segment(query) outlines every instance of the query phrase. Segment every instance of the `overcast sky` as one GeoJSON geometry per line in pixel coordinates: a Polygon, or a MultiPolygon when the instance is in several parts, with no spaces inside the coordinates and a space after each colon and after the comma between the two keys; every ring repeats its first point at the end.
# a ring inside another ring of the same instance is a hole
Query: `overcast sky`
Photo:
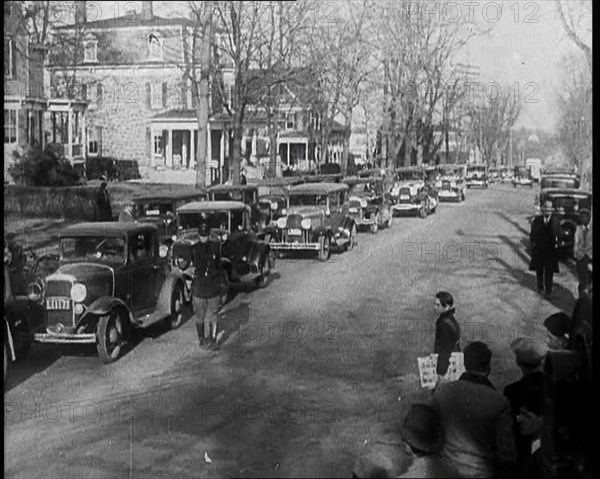
{"type": "MultiPolygon", "coordinates": [[[[513,87],[513,93],[519,90],[519,98],[523,103],[523,110],[517,125],[533,128],[553,129],[556,121],[556,97],[565,74],[564,55],[571,53],[584,56],[566,36],[557,16],[554,0],[528,1],[507,0],[498,2],[475,1],[471,8],[464,0],[460,0],[455,3],[460,6],[461,13],[465,18],[469,15],[482,26],[493,26],[492,30],[484,36],[473,39],[459,59],[480,67],[481,83],[494,82],[513,87]],[[497,10],[495,5],[501,5],[502,11],[497,10]]],[[[187,2],[154,2],[154,14],[162,16],[181,15],[187,2]]],[[[104,5],[112,5],[112,9],[102,9],[104,19],[116,13],[115,4],[120,4],[123,11],[129,4],[136,3],[139,9],[141,2],[105,2],[104,5]]],[[[339,9],[343,9],[346,2],[341,0],[323,1],[323,7],[333,4],[339,9]]],[[[440,10],[440,21],[454,18],[457,14],[448,10],[445,18],[440,10]]],[[[436,0],[431,0],[430,4],[435,4],[436,0]]]]}

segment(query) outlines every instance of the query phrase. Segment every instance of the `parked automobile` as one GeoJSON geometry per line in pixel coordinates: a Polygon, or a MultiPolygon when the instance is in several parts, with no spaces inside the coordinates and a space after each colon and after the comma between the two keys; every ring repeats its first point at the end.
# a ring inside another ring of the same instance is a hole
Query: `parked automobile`
{"type": "Polygon", "coordinates": [[[264,285],[274,266],[274,260],[269,243],[259,238],[251,226],[251,210],[249,206],[237,201],[206,201],[204,202],[192,202],[177,209],[178,235],[173,245],[172,256],[172,267],[185,278],[187,297],[191,297],[191,283],[194,272],[192,259],[194,248],[198,245],[199,239],[198,233],[200,225],[208,225],[212,235],[220,241],[222,261],[227,277],[223,279],[227,286],[232,283],[254,282],[259,288],[264,285]]]}
{"type": "Polygon", "coordinates": [[[580,175],[573,173],[572,174],[566,173],[544,173],[541,178],[540,183],[541,189],[551,188],[555,188],[578,189],[580,186],[580,175]]]}
{"type": "Polygon", "coordinates": [[[541,190],[539,197],[540,204],[544,204],[547,201],[551,201],[553,205],[553,215],[559,219],[560,226],[559,239],[559,248],[567,253],[573,250],[575,229],[580,222],[580,210],[587,209],[591,211],[592,205],[592,193],[577,189],[548,188],[541,190]]]}
{"type": "Polygon", "coordinates": [[[343,182],[349,186],[349,214],[355,221],[357,228],[368,228],[374,235],[380,228],[392,226],[393,218],[389,196],[386,192],[383,179],[380,177],[348,177],[343,179],[343,182]]]}
{"type": "Polygon", "coordinates": [[[357,228],[356,222],[349,213],[348,185],[341,183],[308,183],[290,187],[289,195],[289,207],[286,216],[278,219],[276,236],[281,240],[269,244],[274,250],[283,252],[288,251],[316,251],[319,261],[326,261],[330,256],[332,248],[343,250],[349,250],[354,247],[357,228]]]}
{"type": "Polygon", "coordinates": [[[527,186],[531,188],[533,187],[533,181],[531,177],[531,173],[529,168],[522,166],[515,166],[514,170],[514,174],[512,182],[514,187],[523,186],[527,186]]]}
{"type": "Polygon", "coordinates": [[[262,196],[259,199],[259,205],[262,213],[266,219],[266,226],[274,226],[279,218],[287,215],[288,201],[287,195],[283,190],[279,193],[273,193],[262,196]]]}
{"type": "Polygon", "coordinates": [[[488,171],[486,165],[467,165],[466,172],[465,180],[467,188],[477,187],[482,188],[488,188],[488,171]]]}
{"type": "Polygon", "coordinates": [[[178,193],[155,195],[147,195],[134,198],[131,210],[125,210],[119,216],[119,221],[132,221],[150,223],[156,225],[159,231],[161,241],[169,245],[172,243],[172,236],[177,233],[176,218],[175,212],[180,206],[193,201],[205,200],[208,194],[201,192],[194,193],[178,193]]]}
{"type": "Polygon", "coordinates": [[[425,184],[425,173],[423,167],[404,167],[396,170],[396,181],[390,192],[392,203],[392,213],[397,216],[403,214],[415,214],[424,219],[429,214],[435,212],[439,198],[433,194],[432,189],[425,184]]]}
{"type": "Polygon", "coordinates": [[[512,183],[514,176],[514,170],[508,166],[504,166],[500,168],[500,181],[503,183],[512,183]]]}
{"type": "Polygon", "coordinates": [[[491,184],[496,182],[500,180],[500,171],[498,168],[492,167],[488,169],[489,176],[487,181],[491,184]]]}
{"type": "Polygon", "coordinates": [[[208,188],[208,200],[213,201],[239,201],[249,206],[251,210],[251,226],[258,231],[262,231],[267,223],[267,218],[262,212],[259,203],[259,188],[257,184],[237,185],[232,185],[220,184],[208,188]]]}
{"type": "Polygon", "coordinates": [[[167,258],[168,249],[165,245],[159,246],[159,233],[156,226],[148,223],[114,222],[99,222],[95,223],[82,223],[65,228],[60,235],[60,266],[57,271],[46,278],[45,290],[32,288],[29,298],[46,307],[41,321],[30,325],[33,342],[64,344],[95,344],[102,363],[115,362],[122,354],[124,345],[134,329],[147,327],[164,318],[171,329],[178,327],[182,323],[184,303],[184,282],[180,274],[170,270],[167,258]]]}
{"type": "Polygon", "coordinates": [[[438,191],[439,201],[456,201],[461,202],[466,199],[466,183],[465,179],[466,167],[465,165],[452,164],[437,165],[436,168],[439,172],[439,174],[436,185],[438,191]]]}

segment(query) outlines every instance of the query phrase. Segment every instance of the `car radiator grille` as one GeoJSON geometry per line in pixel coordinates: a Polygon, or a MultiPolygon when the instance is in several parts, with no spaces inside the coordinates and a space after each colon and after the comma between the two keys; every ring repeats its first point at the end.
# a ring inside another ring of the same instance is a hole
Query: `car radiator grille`
{"type": "Polygon", "coordinates": [[[73,318],[73,314],[71,309],[67,310],[48,310],[47,313],[46,328],[49,333],[72,333],[74,329],[73,318]]]}
{"type": "Polygon", "coordinates": [[[301,215],[293,214],[289,214],[287,220],[287,228],[294,229],[300,229],[301,227],[301,222],[303,218],[301,215]]]}
{"type": "Polygon", "coordinates": [[[48,280],[46,287],[46,297],[65,297],[70,298],[71,293],[72,283],[68,281],[58,280],[48,280]]]}

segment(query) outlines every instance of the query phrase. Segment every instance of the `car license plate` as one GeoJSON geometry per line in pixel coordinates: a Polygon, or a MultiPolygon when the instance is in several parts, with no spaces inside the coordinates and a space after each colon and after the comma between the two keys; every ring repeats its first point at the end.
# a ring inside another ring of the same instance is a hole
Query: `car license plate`
{"type": "Polygon", "coordinates": [[[289,235],[294,236],[301,236],[301,230],[299,229],[289,229],[288,232],[289,235]]]}
{"type": "Polygon", "coordinates": [[[349,213],[358,213],[358,209],[353,207],[348,209],[349,213]]]}
{"type": "Polygon", "coordinates": [[[70,309],[70,301],[69,299],[59,298],[48,298],[46,302],[47,308],[47,309],[52,310],[66,310],[70,309]]]}
{"type": "Polygon", "coordinates": [[[400,195],[400,200],[408,200],[411,198],[407,195],[400,195]]]}
{"type": "Polygon", "coordinates": [[[159,210],[147,210],[146,213],[147,216],[152,216],[161,214],[159,210]]]}

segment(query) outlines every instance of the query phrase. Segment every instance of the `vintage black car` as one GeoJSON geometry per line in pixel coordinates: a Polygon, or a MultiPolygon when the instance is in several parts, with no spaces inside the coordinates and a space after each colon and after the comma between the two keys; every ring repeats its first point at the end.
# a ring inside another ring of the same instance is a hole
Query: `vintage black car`
{"type": "Polygon", "coordinates": [[[208,225],[212,236],[220,241],[222,262],[227,275],[223,280],[226,284],[224,290],[231,283],[253,282],[259,287],[264,285],[274,265],[274,257],[271,253],[270,245],[259,238],[256,232],[251,228],[250,217],[251,211],[249,206],[237,201],[208,201],[204,202],[192,202],[177,209],[178,234],[172,248],[172,260],[173,268],[185,278],[186,286],[186,296],[191,297],[191,283],[194,272],[194,267],[192,263],[193,251],[198,244],[199,240],[198,232],[201,225],[208,225]]]}
{"type": "Polygon", "coordinates": [[[343,182],[349,186],[349,206],[348,213],[354,219],[358,229],[363,228],[368,228],[372,234],[376,234],[379,228],[390,227],[393,222],[393,218],[389,194],[386,193],[383,179],[380,177],[348,177],[343,179],[343,182]]]}
{"type": "Polygon", "coordinates": [[[193,193],[179,193],[155,195],[148,195],[137,197],[133,199],[133,206],[130,212],[125,212],[119,216],[119,221],[133,221],[151,223],[156,225],[160,233],[161,241],[170,244],[172,236],[176,234],[176,228],[175,213],[178,208],[189,202],[205,200],[207,195],[202,192],[195,192],[193,193]]]}
{"type": "Polygon", "coordinates": [[[396,216],[403,214],[416,214],[422,218],[426,218],[428,214],[435,212],[438,202],[438,195],[436,190],[432,186],[425,183],[425,171],[423,167],[403,167],[396,170],[395,177],[395,182],[390,192],[392,204],[392,213],[396,216]]]}
{"type": "Polygon", "coordinates": [[[436,182],[436,186],[438,190],[439,201],[454,201],[461,202],[466,199],[466,190],[467,190],[465,177],[466,173],[466,165],[452,164],[445,164],[441,165],[437,165],[435,168],[438,172],[438,176],[436,182]]]}
{"type": "Polygon", "coordinates": [[[530,167],[522,166],[514,166],[514,173],[512,181],[514,187],[523,186],[527,186],[531,188],[533,187],[533,180],[530,167]]]}
{"type": "Polygon", "coordinates": [[[558,218],[560,223],[559,240],[559,248],[565,252],[571,251],[573,247],[575,230],[580,221],[580,212],[583,208],[591,211],[592,203],[592,193],[576,189],[548,188],[541,191],[539,197],[540,205],[550,200],[553,205],[553,215],[558,218]]]}
{"type": "Polygon", "coordinates": [[[287,216],[279,218],[277,222],[277,228],[273,235],[281,240],[270,243],[272,249],[283,252],[296,251],[316,251],[319,260],[326,261],[330,256],[332,247],[342,250],[349,250],[354,247],[357,228],[356,223],[349,212],[348,185],[341,183],[307,183],[291,187],[289,193],[289,205],[287,216]]]}
{"type": "Polygon", "coordinates": [[[184,303],[184,282],[180,274],[171,271],[166,257],[168,248],[164,245],[159,247],[159,233],[155,225],[144,223],[116,222],[99,222],[95,223],[82,223],[65,228],[60,235],[60,266],[57,271],[46,278],[45,290],[34,290],[29,298],[45,307],[41,320],[35,323],[28,317],[33,342],[64,344],[95,344],[102,362],[107,363],[116,361],[122,354],[124,344],[130,336],[134,328],[145,328],[165,318],[170,328],[177,328],[182,323],[184,303]]]}
{"type": "Polygon", "coordinates": [[[213,201],[239,201],[249,206],[251,210],[251,226],[259,231],[263,230],[267,223],[267,217],[262,213],[259,202],[259,189],[257,184],[245,185],[233,185],[221,184],[213,186],[207,189],[208,196],[208,200],[213,201]]]}
{"type": "Polygon", "coordinates": [[[488,175],[488,170],[486,165],[467,165],[466,172],[465,180],[467,188],[479,187],[480,188],[488,188],[489,184],[488,175]]]}
{"type": "Polygon", "coordinates": [[[540,182],[541,189],[551,188],[555,188],[578,189],[580,186],[580,175],[576,174],[564,173],[543,173],[540,182]]]}

